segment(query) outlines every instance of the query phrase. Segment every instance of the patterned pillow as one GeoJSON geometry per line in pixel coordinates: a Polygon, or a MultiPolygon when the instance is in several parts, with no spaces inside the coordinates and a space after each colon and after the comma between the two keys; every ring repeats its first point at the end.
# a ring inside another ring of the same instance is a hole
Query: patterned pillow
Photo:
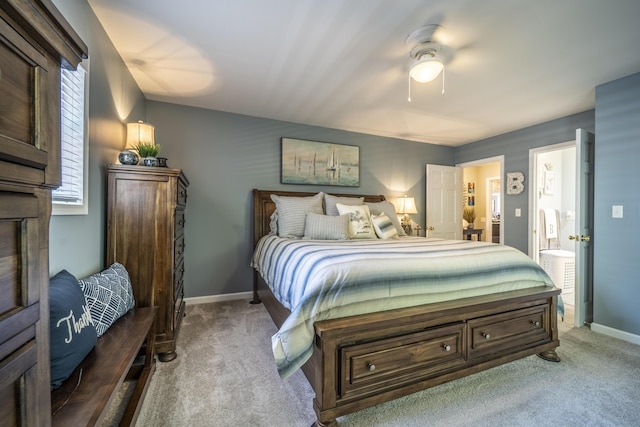
{"type": "Polygon", "coordinates": [[[345,205],[362,205],[364,201],[364,197],[341,197],[335,196],[328,194],[324,194],[325,211],[326,215],[333,216],[338,216],[339,214],[336,205],[338,203],[345,205]]]}
{"type": "Polygon", "coordinates": [[[87,301],[93,322],[96,326],[96,330],[99,337],[119,318],[135,306],[135,302],[131,285],[130,277],[124,266],[118,263],[115,263],[107,269],[101,272],[86,278],[79,280],[80,286],[87,301]]]}
{"type": "Polygon", "coordinates": [[[349,237],[349,215],[329,216],[309,212],[306,217],[305,226],[304,239],[329,240],[347,240],[349,237]]]}
{"type": "Polygon", "coordinates": [[[304,234],[305,220],[307,212],[311,212],[319,214],[323,214],[322,202],[323,198],[323,193],[322,192],[310,197],[294,197],[280,196],[272,194],[270,196],[276,205],[278,234],[280,237],[295,238],[301,238],[304,234]]]}
{"type": "Polygon", "coordinates": [[[50,309],[49,313],[51,390],[58,388],[69,376],[95,345],[97,340],[96,329],[92,320],[87,303],[76,278],[64,269],[50,279],[49,298],[50,309]]]}
{"type": "Polygon", "coordinates": [[[349,235],[350,239],[375,239],[376,235],[370,220],[370,214],[368,206],[364,205],[357,206],[345,205],[338,203],[336,205],[340,215],[349,214],[350,218],[349,225],[349,235]]]}
{"type": "Polygon", "coordinates": [[[381,213],[378,215],[371,215],[372,222],[376,233],[379,238],[383,239],[398,238],[398,233],[395,227],[389,217],[385,213],[381,213]]]}
{"type": "Polygon", "coordinates": [[[394,225],[397,231],[399,236],[407,236],[399,221],[395,210],[395,206],[391,202],[387,201],[373,203],[367,202],[366,205],[369,206],[371,214],[377,215],[384,212],[394,225]]]}

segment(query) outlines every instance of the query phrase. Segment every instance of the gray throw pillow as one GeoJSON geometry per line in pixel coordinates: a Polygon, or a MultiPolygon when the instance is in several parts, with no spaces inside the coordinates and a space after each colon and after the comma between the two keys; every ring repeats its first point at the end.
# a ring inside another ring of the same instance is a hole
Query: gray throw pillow
{"type": "Polygon", "coordinates": [[[349,215],[329,216],[309,212],[306,217],[305,226],[304,239],[329,240],[347,240],[349,237],[349,215]]]}
{"type": "Polygon", "coordinates": [[[78,281],[87,302],[98,337],[105,333],[108,328],[119,318],[135,306],[134,298],[130,278],[123,264],[115,263],[101,272],[78,281]]]}
{"type": "Polygon", "coordinates": [[[280,196],[273,194],[270,196],[276,205],[277,217],[277,229],[279,237],[296,238],[302,238],[304,234],[305,220],[307,212],[323,214],[322,202],[323,198],[323,193],[321,192],[313,196],[307,197],[296,197],[280,196]]]}

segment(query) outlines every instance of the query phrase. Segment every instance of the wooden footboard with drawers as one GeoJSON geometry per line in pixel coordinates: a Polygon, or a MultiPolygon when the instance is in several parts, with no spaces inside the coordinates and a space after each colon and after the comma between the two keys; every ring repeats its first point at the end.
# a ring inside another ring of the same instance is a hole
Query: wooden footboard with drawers
{"type": "MultiPolygon", "coordinates": [[[[513,291],[329,320],[315,322],[315,342],[312,357],[302,368],[315,393],[314,406],[318,426],[333,426],[338,417],[449,381],[534,354],[543,354],[545,359],[558,360],[554,349],[559,345],[557,325],[557,301],[560,289],[543,286],[523,290],[513,291]]],[[[275,298],[259,274],[254,273],[254,303],[263,303],[277,326],[281,326],[289,313],[275,298]]],[[[270,194],[293,195],[289,192],[269,192],[254,190],[255,242],[269,231],[269,218],[274,208],[269,198],[270,194]]],[[[383,200],[382,196],[367,196],[371,202],[383,200]]],[[[313,193],[294,193],[303,196],[313,193]]]]}

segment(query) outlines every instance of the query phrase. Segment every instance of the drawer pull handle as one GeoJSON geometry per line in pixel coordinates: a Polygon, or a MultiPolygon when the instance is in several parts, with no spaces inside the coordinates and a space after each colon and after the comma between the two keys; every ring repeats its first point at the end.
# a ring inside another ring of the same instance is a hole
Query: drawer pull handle
{"type": "Polygon", "coordinates": [[[443,347],[444,351],[449,352],[451,350],[451,346],[447,344],[443,345],[443,347]]]}
{"type": "Polygon", "coordinates": [[[540,327],[540,322],[538,321],[531,321],[532,324],[536,327],[540,327]]]}
{"type": "Polygon", "coordinates": [[[489,333],[481,333],[481,334],[484,338],[488,340],[491,337],[489,333]]]}
{"type": "Polygon", "coordinates": [[[371,372],[375,371],[376,367],[374,364],[367,364],[368,370],[371,372]]]}

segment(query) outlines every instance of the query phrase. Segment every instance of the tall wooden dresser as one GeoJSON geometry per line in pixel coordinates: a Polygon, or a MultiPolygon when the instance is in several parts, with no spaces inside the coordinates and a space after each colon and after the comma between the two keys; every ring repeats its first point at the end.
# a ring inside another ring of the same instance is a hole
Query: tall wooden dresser
{"type": "Polygon", "coordinates": [[[51,189],[60,186],[60,66],[75,68],[87,54],[86,46],[49,0],[1,0],[0,5],[0,424],[4,426],[48,426],[51,422],[49,341],[49,223],[51,211],[51,189]]]}
{"type": "Polygon", "coordinates": [[[140,166],[108,165],[107,236],[107,265],[117,261],[125,266],[130,275],[137,306],[159,306],[156,322],[156,349],[159,360],[165,362],[176,358],[176,341],[184,311],[184,254],[185,244],[184,231],[188,181],[180,169],[140,166]]]}

